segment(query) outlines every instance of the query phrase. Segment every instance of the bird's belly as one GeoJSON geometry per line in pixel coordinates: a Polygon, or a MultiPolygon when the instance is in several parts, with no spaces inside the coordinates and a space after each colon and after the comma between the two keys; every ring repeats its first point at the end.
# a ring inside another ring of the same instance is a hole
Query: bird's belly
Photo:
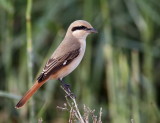
{"type": "Polygon", "coordinates": [[[85,49],[81,49],[83,48],[79,49],[81,50],[79,55],[69,64],[65,66],[60,70],[51,77],[55,79],[63,78],[72,72],[80,63],[84,55],[85,49]]]}

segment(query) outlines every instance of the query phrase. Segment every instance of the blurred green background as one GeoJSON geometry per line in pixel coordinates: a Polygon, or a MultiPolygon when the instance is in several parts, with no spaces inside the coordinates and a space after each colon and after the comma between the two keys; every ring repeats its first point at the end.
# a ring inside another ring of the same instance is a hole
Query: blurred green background
{"type": "Polygon", "coordinates": [[[66,82],[71,84],[71,88],[77,97],[77,101],[79,105],[79,109],[83,112],[83,104],[91,108],[96,110],[95,114],[97,115],[101,106],[103,109],[102,119],[104,123],[160,123],[160,63],[160,7],[159,0],[36,0],[32,1],[16,0],[0,0],[0,123],[29,123],[38,122],[38,119],[42,118],[44,123],[63,123],[68,122],[69,112],[57,110],[56,106],[62,106],[65,102],[64,93],[58,81],[52,80],[45,84],[22,109],[17,110],[14,107],[21,97],[31,86],[49,57],[62,40],[70,23],[78,19],[86,20],[91,23],[93,27],[97,29],[99,33],[94,35],[90,35],[87,39],[87,49],[83,60],[77,69],[64,79],[66,82]]]}

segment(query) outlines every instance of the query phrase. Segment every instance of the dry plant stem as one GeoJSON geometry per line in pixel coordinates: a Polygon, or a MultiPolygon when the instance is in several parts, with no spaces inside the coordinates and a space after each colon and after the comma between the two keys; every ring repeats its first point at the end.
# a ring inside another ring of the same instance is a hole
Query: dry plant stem
{"type": "Polygon", "coordinates": [[[84,104],[84,115],[83,116],[85,123],[86,123],[90,122],[88,121],[89,117],[89,112],[86,106],[84,104]]]}
{"type": "Polygon", "coordinates": [[[134,121],[135,120],[131,119],[131,123],[134,123],[134,121]]]}
{"type": "MultiPolygon", "coordinates": [[[[75,115],[77,118],[81,123],[85,123],[81,115],[76,102],[75,98],[71,96],[71,94],[65,90],[65,87],[64,89],[62,85],[61,87],[67,95],[66,98],[67,102],[70,107],[72,107],[67,98],[67,97],[71,97],[70,98],[72,101],[74,105],[75,110],[73,111],[75,111],[75,115]]],[[[73,110],[73,109],[72,108],[72,110],[73,110]]]]}
{"type": "Polygon", "coordinates": [[[73,123],[72,122],[74,119],[74,113],[75,115],[73,108],[71,108],[70,111],[69,123],[73,123]]]}
{"type": "Polygon", "coordinates": [[[41,117],[38,121],[38,123],[42,123],[43,121],[41,117]]]}
{"type": "Polygon", "coordinates": [[[93,122],[94,123],[102,123],[101,119],[102,115],[102,108],[100,108],[99,117],[94,114],[95,112],[95,110],[91,110],[88,106],[87,108],[84,104],[84,115],[83,115],[85,123],[88,123],[89,121],[89,116],[90,114],[93,122]]]}
{"type": "Polygon", "coordinates": [[[102,123],[101,116],[102,118],[102,106],[100,109],[99,116],[98,123],[102,123]]]}
{"type": "MultiPolygon", "coordinates": [[[[65,98],[66,98],[67,103],[69,105],[70,108],[70,114],[74,114],[74,115],[79,121],[81,121],[81,119],[78,114],[76,108],[74,110],[75,104],[72,102],[72,104],[70,103],[70,101],[68,100],[68,97],[69,95],[66,95],[65,98]],[[72,106],[74,104],[74,107],[72,106]]],[[[67,92],[67,94],[69,94],[67,91],[64,91],[67,92]]],[[[72,119],[69,119],[69,121],[72,119]]],[[[68,122],[71,123],[71,122],[68,122]]],[[[73,98],[73,97],[72,97],[73,98]]],[[[73,100],[72,100],[73,101],[73,100]]]]}
{"type": "Polygon", "coordinates": [[[58,107],[56,108],[63,110],[61,111],[66,110],[68,111],[69,110],[65,107],[56,106],[58,107]]]}

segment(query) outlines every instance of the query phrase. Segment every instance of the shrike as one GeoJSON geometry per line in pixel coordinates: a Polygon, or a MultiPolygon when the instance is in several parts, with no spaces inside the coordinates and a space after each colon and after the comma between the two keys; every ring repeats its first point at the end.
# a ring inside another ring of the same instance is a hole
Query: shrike
{"type": "Polygon", "coordinates": [[[37,79],[35,83],[26,93],[18,103],[15,108],[19,108],[23,106],[30,98],[47,80],[54,79],[60,80],[62,84],[62,86],[68,90],[67,88],[68,85],[64,83],[62,79],[69,74],[78,66],[82,59],[84,55],[86,46],[86,37],[91,33],[97,33],[97,31],[86,21],[82,20],[79,20],[72,22],[68,29],[63,41],[62,41],[58,47],[54,52],[50,58],[47,62],[42,72],[37,79]]]}

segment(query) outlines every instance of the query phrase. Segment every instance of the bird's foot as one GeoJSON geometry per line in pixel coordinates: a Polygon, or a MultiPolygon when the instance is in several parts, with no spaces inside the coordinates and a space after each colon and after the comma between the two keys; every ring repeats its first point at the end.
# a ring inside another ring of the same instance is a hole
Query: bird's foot
{"type": "Polygon", "coordinates": [[[70,85],[65,83],[65,84],[62,85],[63,89],[67,92],[67,96],[72,96],[70,97],[75,98],[77,97],[73,94],[75,93],[72,93],[70,89],[70,85]]]}
{"type": "Polygon", "coordinates": [[[65,83],[63,82],[65,81],[59,80],[61,81],[61,85],[62,87],[65,91],[67,95],[68,96],[73,98],[77,98],[76,97],[74,94],[74,93],[71,92],[70,85],[65,83]]]}
{"type": "Polygon", "coordinates": [[[63,83],[63,85],[65,88],[70,90],[70,84],[63,83]]]}

